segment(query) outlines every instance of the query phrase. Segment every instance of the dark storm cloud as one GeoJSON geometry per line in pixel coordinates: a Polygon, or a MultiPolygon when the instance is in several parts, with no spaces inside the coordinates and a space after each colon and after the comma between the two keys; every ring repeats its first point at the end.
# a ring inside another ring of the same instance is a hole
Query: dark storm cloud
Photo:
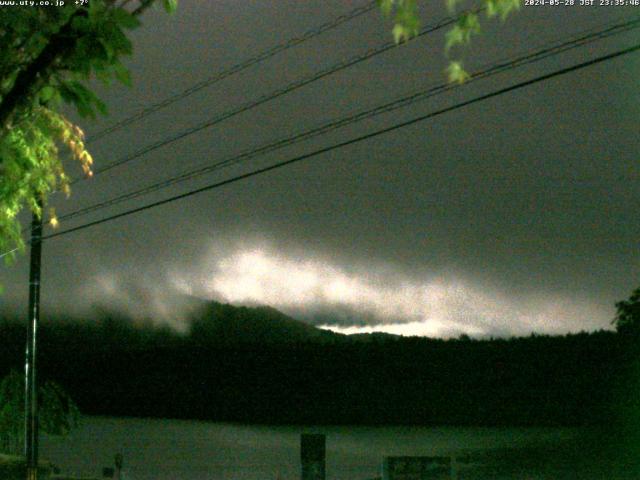
{"type": "MultiPolygon", "coordinates": [[[[638,223],[633,221],[639,205],[637,162],[640,103],[636,87],[640,61],[632,55],[518,91],[274,172],[45,243],[43,304],[51,309],[79,308],[101,302],[117,302],[136,310],[169,308],[174,290],[237,302],[269,303],[315,323],[346,327],[412,324],[417,332],[441,334],[580,330],[609,326],[615,301],[627,296],[638,280],[638,223]],[[260,253],[269,271],[238,270],[244,255],[260,253]],[[338,280],[348,283],[341,296],[331,297],[323,288],[338,280]]],[[[402,93],[443,81],[442,32],[406,45],[159,150],[126,166],[77,185],[69,202],[56,202],[62,214],[335,118],[382,103],[402,93]]],[[[337,2],[183,2],[175,18],[153,13],[135,35],[136,55],[130,63],[135,82],[133,90],[115,89],[104,95],[113,115],[100,125],[107,125],[269,47],[353,8],[337,2]]],[[[389,27],[374,12],[201,92],[91,145],[97,164],[106,164],[150,143],[389,39],[389,27]]],[[[508,84],[630,45],[633,33],[590,46],[393,113],[387,114],[233,168],[145,197],[149,202],[369,131],[407,119],[508,84]]],[[[470,67],[519,53],[567,34],[603,24],[622,14],[609,9],[568,8],[554,12],[525,8],[502,27],[490,26],[465,54],[470,67]]],[[[26,259],[3,271],[1,281],[8,288],[2,301],[20,309],[26,295],[26,259]]],[[[79,219],[71,226],[143,203],[138,200],[79,219]]],[[[426,12],[427,20],[436,20],[445,12],[426,12]]]]}

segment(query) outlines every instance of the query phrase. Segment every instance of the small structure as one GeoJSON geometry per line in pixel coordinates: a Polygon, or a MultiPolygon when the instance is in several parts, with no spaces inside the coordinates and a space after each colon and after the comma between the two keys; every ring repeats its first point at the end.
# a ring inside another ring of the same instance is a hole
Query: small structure
{"type": "Polygon", "coordinates": [[[384,457],[383,464],[382,480],[449,480],[453,478],[452,473],[452,463],[450,457],[426,456],[392,456],[388,457],[384,457]]]}
{"type": "Polygon", "coordinates": [[[115,468],[111,467],[107,467],[103,468],[103,478],[114,478],[118,480],[122,478],[122,474],[121,473],[123,465],[123,456],[121,453],[117,453],[114,458],[114,462],[115,468]]]}
{"type": "Polygon", "coordinates": [[[302,434],[300,443],[301,463],[301,480],[325,480],[326,448],[326,436],[323,434],[302,434]]]}

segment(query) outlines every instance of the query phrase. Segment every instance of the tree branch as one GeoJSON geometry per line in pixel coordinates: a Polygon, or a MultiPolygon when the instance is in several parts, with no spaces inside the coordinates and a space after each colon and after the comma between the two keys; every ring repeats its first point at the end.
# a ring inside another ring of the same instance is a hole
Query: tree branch
{"type": "Polygon", "coordinates": [[[86,15],[86,10],[77,10],[68,20],[56,34],[52,35],[47,45],[27,68],[20,72],[10,91],[5,95],[0,104],[0,132],[6,128],[12,116],[19,107],[28,101],[40,83],[45,80],[49,73],[48,71],[57,58],[65,54],[75,46],[76,40],[71,31],[71,23],[76,17],[86,15]]]}
{"type": "MultiPolygon", "coordinates": [[[[67,21],[56,34],[52,35],[46,46],[34,60],[24,70],[20,72],[9,92],[5,95],[0,104],[0,132],[5,130],[16,110],[28,101],[42,83],[47,80],[54,62],[75,48],[77,36],[73,34],[71,26],[72,22],[76,17],[88,15],[86,9],[78,9],[67,21]]],[[[141,14],[153,4],[155,0],[140,0],[139,6],[133,10],[132,15],[137,16],[141,14]]]]}

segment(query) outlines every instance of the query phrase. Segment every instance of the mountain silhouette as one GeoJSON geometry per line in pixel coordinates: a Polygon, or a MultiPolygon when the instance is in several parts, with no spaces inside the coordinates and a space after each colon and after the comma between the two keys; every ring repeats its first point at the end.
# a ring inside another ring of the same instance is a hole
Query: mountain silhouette
{"type": "Polygon", "coordinates": [[[248,344],[254,343],[265,344],[283,343],[334,342],[347,338],[344,335],[321,329],[295,319],[271,307],[265,306],[254,307],[238,306],[212,301],[207,303],[191,315],[189,319],[190,326],[189,335],[196,344],[209,345],[248,344]]]}

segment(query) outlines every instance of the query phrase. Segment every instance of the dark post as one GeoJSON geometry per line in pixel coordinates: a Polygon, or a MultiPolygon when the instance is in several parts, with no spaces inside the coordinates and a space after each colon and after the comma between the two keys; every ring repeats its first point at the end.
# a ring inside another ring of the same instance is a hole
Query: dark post
{"type": "Polygon", "coordinates": [[[30,262],[29,293],[29,304],[25,372],[25,455],[27,471],[27,480],[37,480],[38,455],[38,409],[36,376],[37,330],[39,319],[39,307],[40,285],[42,225],[42,219],[34,213],[32,218],[31,231],[30,262]]]}
{"type": "Polygon", "coordinates": [[[301,476],[302,480],[325,480],[325,476],[326,438],[324,434],[301,434],[301,468],[302,466],[301,476]]]}
{"type": "Polygon", "coordinates": [[[119,480],[122,478],[122,473],[121,473],[123,465],[123,457],[122,453],[117,453],[114,458],[114,461],[116,469],[116,479],[119,480]]]}

